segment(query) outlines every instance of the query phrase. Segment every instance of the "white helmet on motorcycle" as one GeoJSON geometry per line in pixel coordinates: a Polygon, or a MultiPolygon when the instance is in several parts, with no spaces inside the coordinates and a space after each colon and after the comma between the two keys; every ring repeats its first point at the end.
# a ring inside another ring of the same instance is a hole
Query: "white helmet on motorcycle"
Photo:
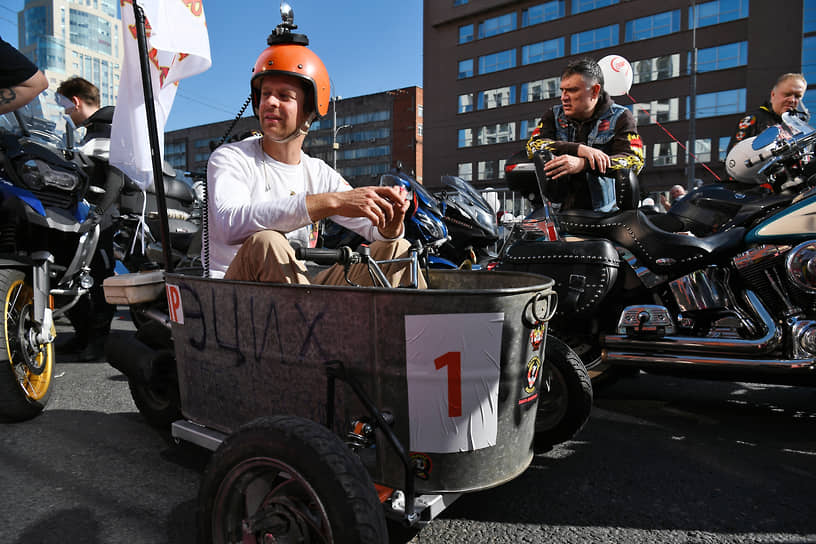
{"type": "Polygon", "coordinates": [[[774,156],[771,152],[779,136],[779,127],[773,126],[768,128],[757,136],[747,138],[737,143],[728,153],[725,162],[727,173],[736,180],[742,182],[760,184],[767,182],[758,175],[759,170],[774,156]]]}

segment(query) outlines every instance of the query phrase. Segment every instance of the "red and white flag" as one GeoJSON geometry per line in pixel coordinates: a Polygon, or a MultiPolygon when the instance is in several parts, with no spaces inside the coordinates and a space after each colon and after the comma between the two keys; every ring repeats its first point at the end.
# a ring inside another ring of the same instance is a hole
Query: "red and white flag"
{"type": "MultiPolygon", "coordinates": [[[[145,29],[159,140],[159,151],[163,157],[164,129],[180,80],[207,70],[211,65],[210,47],[202,0],[138,0],[138,6],[142,8],[146,17],[145,29]]],[[[153,173],[135,22],[132,0],[120,0],[123,33],[124,57],[111,135],[110,163],[120,169],[145,189],[153,182],[153,173]]]]}

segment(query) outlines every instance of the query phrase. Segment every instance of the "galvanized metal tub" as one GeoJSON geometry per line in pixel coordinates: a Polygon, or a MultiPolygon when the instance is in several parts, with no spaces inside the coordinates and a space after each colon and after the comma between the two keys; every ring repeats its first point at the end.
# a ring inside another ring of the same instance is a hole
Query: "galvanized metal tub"
{"type": "MultiPolygon", "coordinates": [[[[167,274],[168,296],[179,378],[182,412],[190,421],[227,434],[261,415],[289,414],[326,422],[327,388],[326,362],[338,360],[380,411],[392,415],[395,435],[414,460],[417,492],[467,492],[495,486],[523,473],[531,461],[535,417],[539,391],[538,371],[543,361],[542,325],[534,329],[536,320],[545,323],[554,310],[553,280],[536,274],[509,272],[432,271],[429,290],[280,285],[207,279],[179,274],[167,274]]],[[[360,452],[376,483],[401,489],[406,477],[401,460],[378,429],[374,445],[360,452]]],[[[336,415],[334,429],[342,438],[350,430],[350,423],[370,415],[350,387],[338,380],[333,403],[336,415]]]]}

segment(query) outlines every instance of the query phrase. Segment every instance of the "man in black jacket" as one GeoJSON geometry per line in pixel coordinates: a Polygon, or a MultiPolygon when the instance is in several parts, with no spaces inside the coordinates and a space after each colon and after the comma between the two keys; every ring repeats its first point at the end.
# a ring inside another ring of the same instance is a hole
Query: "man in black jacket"
{"type": "Polygon", "coordinates": [[[608,213],[616,208],[615,181],[613,177],[616,170],[627,169],[639,172],[643,165],[644,159],[642,142],[637,132],[635,119],[629,109],[614,103],[603,87],[605,77],[596,61],[585,58],[571,62],[561,74],[561,102],[545,112],[527,144],[527,151],[530,159],[535,152],[544,149],[556,155],[545,164],[545,171],[556,184],[557,195],[551,195],[552,200],[562,203],[562,209],[588,209],[608,213]]]}
{"type": "Polygon", "coordinates": [[[782,123],[782,114],[788,111],[796,110],[800,103],[807,87],[807,83],[802,73],[786,73],[779,77],[770,94],[770,99],[741,119],[734,134],[729,142],[728,151],[741,140],[757,135],[770,126],[782,123]]]}
{"type": "MultiPolygon", "coordinates": [[[[111,194],[103,197],[100,238],[90,266],[94,284],[91,288],[88,296],[84,296],[67,314],[75,330],[75,334],[68,340],[57,345],[58,353],[77,353],[76,358],[81,361],[101,360],[104,355],[104,348],[116,307],[106,302],[102,285],[103,281],[114,273],[113,237],[115,229],[111,216],[115,209],[113,202],[118,195],[111,194]]],[[[100,108],[99,90],[94,84],[80,77],[73,77],[63,82],[57,89],[60,102],[76,126],[83,126],[87,129],[82,143],[98,138],[109,139],[114,108],[110,106],[100,108]]],[[[94,169],[95,175],[94,184],[106,188],[110,167],[105,160],[93,159],[103,167],[94,169]]]]}

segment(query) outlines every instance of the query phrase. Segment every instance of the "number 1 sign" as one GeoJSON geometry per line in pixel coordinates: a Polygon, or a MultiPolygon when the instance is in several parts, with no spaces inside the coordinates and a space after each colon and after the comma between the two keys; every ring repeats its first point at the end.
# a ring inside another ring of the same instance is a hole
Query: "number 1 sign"
{"type": "Polygon", "coordinates": [[[450,453],[474,450],[495,445],[497,430],[502,328],[504,317],[502,313],[405,315],[407,377],[411,450],[432,453],[450,453]]]}

